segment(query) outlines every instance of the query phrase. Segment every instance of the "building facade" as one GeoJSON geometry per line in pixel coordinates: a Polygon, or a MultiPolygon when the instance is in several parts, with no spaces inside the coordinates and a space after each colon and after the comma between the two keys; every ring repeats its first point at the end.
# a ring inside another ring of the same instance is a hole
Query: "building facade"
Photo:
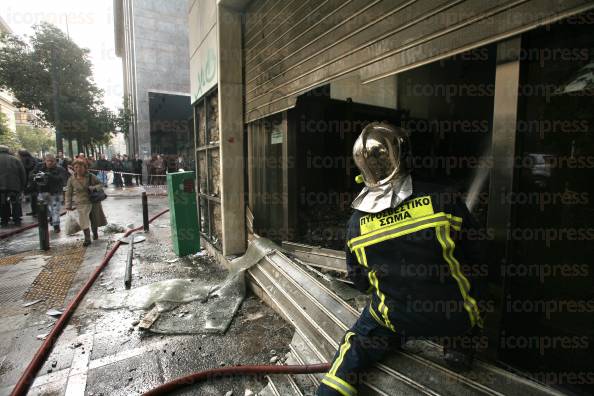
{"type": "Polygon", "coordinates": [[[587,309],[555,314],[539,308],[539,301],[591,303],[592,261],[591,243],[594,214],[591,209],[594,146],[594,120],[591,113],[594,83],[594,1],[582,0],[509,1],[344,1],[306,2],[259,0],[194,0],[189,8],[190,60],[201,215],[205,240],[226,255],[243,253],[249,237],[260,234],[278,242],[286,240],[335,249],[344,247],[344,225],[351,211],[350,203],[361,187],[355,183],[356,169],[350,158],[353,143],[366,122],[386,120],[410,130],[415,160],[415,177],[448,185],[459,193],[482,226],[476,238],[489,243],[483,267],[489,282],[490,302],[486,333],[489,340],[487,355],[553,386],[588,394],[594,385],[591,381],[572,381],[562,375],[591,373],[589,363],[594,344],[593,313],[587,309]],[[582,340],[582,347],[552,347],[545,351],[532,341],[552,338],[582,340]],[[580,272],[570,276],[554,270],[568,265],[580,272]],[[546,282],[542,277],[528,275],[551,270],[546,282]],[[574,196],[573,204],[562,203],[561,196],[574,196]],[[525,347],[513,347],[519,339],[525,347]]]}
{"type": "Polygon", "coordinates": [[[117,56],[122,57],[124,89],[124,104],[129,110],[131,117],[129,132],[127,138],[128,152],[146,158],[153,154],[184,155],[191,154],[193,149],[188,142],[191,128],[190,87],[188,45],[188,0],[165,1],[147,0],[114,0],[115,47],[117,56]]]}
{"type": "MultiPolygon", "coordinates": [[[[16,130],[16,116],[18,109],[14,106],[15,99],[11,92],[5,91],[0,91],[0,111],[4,114],[6,123],[7,123],[9,129],[14,133],[16,130]]],[[[0,16],[0,33],[12,33],[12,31],[6,22],[0,16]]]]}

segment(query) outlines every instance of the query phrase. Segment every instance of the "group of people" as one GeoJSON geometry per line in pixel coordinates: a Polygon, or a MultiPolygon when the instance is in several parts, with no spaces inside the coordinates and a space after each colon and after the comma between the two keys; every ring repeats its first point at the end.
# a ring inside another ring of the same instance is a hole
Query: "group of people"
{"type": "Polygon", "coordinates": [[[123,154],[124,155],[117,154],[108,159],[105,155],[101,155],[97,160],[93,157],[85,158],[91,172],[97,176],[106,187],[108,183],[108,174],[113,171],[113,185],[118,188],[143,185],[143,175],[146,170],[147,173],[147,180],[149,185],[164,185],[167,171],[175,171],[182,167],[183,163],[182,157],[173,156],[172,158],[159,154],[153,154],[150,159],[143,161],[138,154],[133,157],[123,154]]]}
{"type": "Polygon", "coordinates": [[[112,156],[110,161],[105,155],[103,155],[95,161],[94,160],[89,164],[93,172],[101,181],[107,187],[108,179],[108,173],[113,171],[113,184],[118,188],[126,187],[135,185],[142,185],[143,163],[142,159],[137,155],[133,158],[125,154],[123,155],[118,154],[112,156]]]}
{"type": "Polygon", "coordinates": [[[36,159],[26,150],[19,150],[17,155],[13,155],[8,147],[0,145],[0,207],[1,227],[7,227],[10,219],[15,226],[20,226],[22,219],[22,205],[23,195],[28,195],[31,203],[31,211],[28,215],[36,215],[39,203],[47,204],[49,220],[56,234],[60,232],[60,219],[63,203],[68,211],[76,210],[78,223],[83,231],[85,238],[83,245],[88,246],[91,242],[91,229],[93,234],[93,239],[98,239],[98,227],[108,224],[100,202],[91,202],[92,191],[102,190],[105,184],[95,175],[89,171],[89,164],[93,162],[80,153],[72,162],[64,156],[60,151],[57,156],[47,153],[42,160],[36,159]]]}
{"type": "Polygon", "coordinates": [[[107,223],[100,204],[89,204],[89,191],[107,188],[109,181],[108,174],[113,173],[111,182],[117,188],[143,185],[143,169],[148,172],[148,182],[152,185],[164,184],[167,171],[176,170],[184,164],[180,157],[169,158],[155,153],[149,160],[144,161],[137,155],[133,157],[117,154],[108,159],[103,153],[97,158],[80,153],[72,161],[59,151],[57,155],[47,154],[41,159],[35,157],[23,148],[13,155],[7,146],[0,146],[0,214],[2,227],[7,227],[10,221],[16,226],[20,226],[22,219],[22,202],[24,197],[30,202],[31,211],[25,215],[36,216],[39,203],[46,203],[51,224],[56,233],[60,232],[60,216],[64,206],[69,210],[77,209],[79,216],[79,223],[85,235],[85,245],[91,244],[91,230],[94,239],[98,238],[97,228],[107,223]]]}

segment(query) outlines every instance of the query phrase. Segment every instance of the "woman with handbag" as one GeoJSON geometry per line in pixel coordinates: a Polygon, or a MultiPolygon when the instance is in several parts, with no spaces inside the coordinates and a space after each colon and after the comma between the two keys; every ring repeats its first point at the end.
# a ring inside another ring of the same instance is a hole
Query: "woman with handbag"
{"type": "Polygon", "coordinates": [[[82,246],[87,246],[91,244],[90,232],[89,227],[93,232],[93,239],[98,239],[98,227],[106,225],[107,221],[102,208],[101,201],[106,198],[101,181],[94,175],[88,172],[88,167],[86,162],[82,160],[74,160],[73,165],[74,173],[73,177],[69,178],[66,188],[66,206],[67,210],[74,210],[72,204],[75,203],[78,214],[79,225],[83,231],[85,238],[82,246]]]}

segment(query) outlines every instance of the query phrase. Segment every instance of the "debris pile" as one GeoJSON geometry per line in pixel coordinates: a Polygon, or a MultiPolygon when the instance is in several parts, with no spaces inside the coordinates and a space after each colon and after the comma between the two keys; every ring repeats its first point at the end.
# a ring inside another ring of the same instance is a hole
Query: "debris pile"
{"type": "Polygon", "coordinates": [[[338,206],[323,205],[317,205],[302,208],[299,213],[299,224],[301,224],[299,242],[331,249],[340,250],[344,249],[346,226],[352,212],[350,207],[341,210],[338,206]]]}

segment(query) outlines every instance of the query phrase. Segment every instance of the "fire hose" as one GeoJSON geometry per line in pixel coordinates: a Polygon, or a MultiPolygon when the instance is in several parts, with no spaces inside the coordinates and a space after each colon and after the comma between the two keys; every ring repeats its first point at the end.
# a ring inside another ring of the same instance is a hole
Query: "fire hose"
{"type": "MultiPolygon", "coordinates": [[[[39,225],[37,222],[22,227],[17,229],[11,230],[0,234],[0,240],[2,240],[18,234],[33,228],[37,227],[39,225]]],[[[61,212],[60,216],[62,216],[67,212],[61,212]]]]}
{"type": "Polygon", "coordinates": [[[277,365],[260,365],[236,366],[212,369],[198,372],[178,378],[157,387],[143,394],[143,396],[158,396],[167,394],[182,387],[193,385],[203,380],[234,375],[250,375],[273,374],[303,374],[322,373],[327,372],[330,368],[330,363],[319,363],[321,364],[303,365],[291,365],[287,366],[277,365]]]}
{"type": "MultiPolygon", "coordinates": [[[[47,359],[64,328],[77,307],[122,243],[119,239],[109,251],[84,285],[69,304],[34,356],[12,391],[10,396],[22,396],[27,393],[37,374],[47,359]]],[[[206,370],[181,377],[161,385],[143,394],[151,396],[167,394],[176,389],[194,384],[203,380],[233,375],[289,374],[303,374],[320,373],[328,371],[330,367],[330,363],[320,363],[322,364],[282,366],[278,365],[262,365],[236,366],[206,370]]],[[[170,210],[166,209],[149,219],[149,224],[170,210]]],[[[143,226],[128,230],[124,235],[124,238],[137,231],[141,230],[143,226]]],[[[36,225],[30,225],[27,229],[36,225]]]]}
{"type": "MultiPolygon", "coordinates": [[[[33,382],[38,372],[41,368],[51,352],[54,345],[57,341],[63,329],[79,304],[98,277],[101,272],[107,265],[122,243],[119,239],[109,251],[84,285],[73,298],[40,347],[13,389],[10,396],[21,396],[25,395],[33,382]]],[[[136,228],[128,230],[124,235],[125,238],[132,233],[143,229],[143,225],[136,228]]],[[[148,222],[151,222],[169,211],[169,208],[152,217],[148,222]]]]}
{"type": "Polygon", "coordinates": [[[38,223],[33,223],[14,230],[12,230],[0,234],[0,240],[5,239],[23,232],[38,226],[38,223]]]}

